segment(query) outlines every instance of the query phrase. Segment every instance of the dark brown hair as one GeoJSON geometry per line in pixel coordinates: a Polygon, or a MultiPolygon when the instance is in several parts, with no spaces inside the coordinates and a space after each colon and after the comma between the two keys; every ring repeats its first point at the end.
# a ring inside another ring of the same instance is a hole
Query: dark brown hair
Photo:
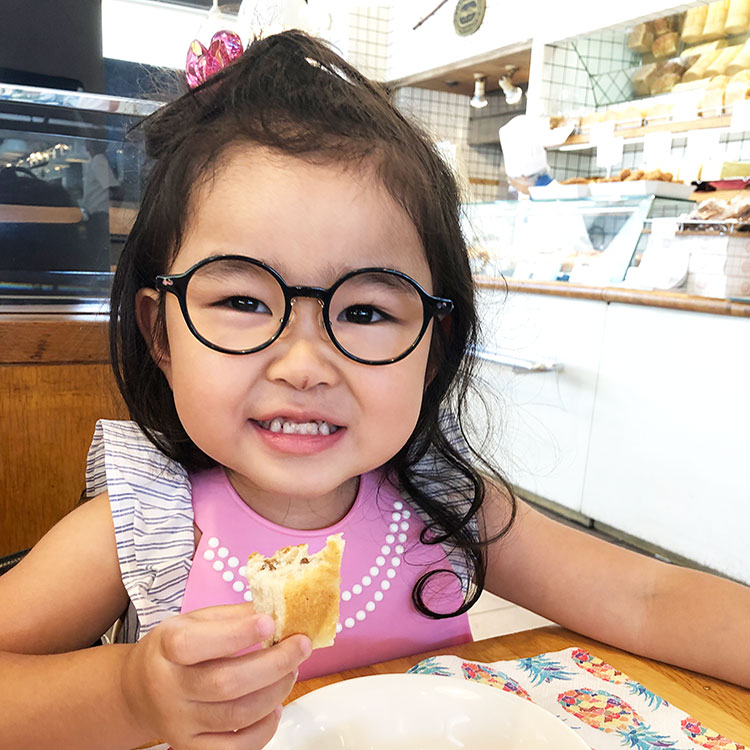
{"type": "MultiPolygon", "coordinates": [[[[434,376],[426,388],[416,429],[390,465],[404,490],[429,519],[423,541],[463,552],[472,584],[461,612],[475,602],[483,586],[485,565],[477,515],[485,495],[485,478],[473,464],[479,460],[506,490],[511,503],[509,527],[516,511],[512,492],[500,475],[466,444],[458,449],[446,435],[441,410],[450,409],[462,425],[467,392],[472,383],[473,351],[478,335],[472,276],[459,218],[460,198],[454,175],[439,156],[431,140],[394,107],[383,87],[367,79],[322,42],[299,31],[288,31],[253,42],[241,57],[204,83],[153,114],[141,124],[148,156],[153,159],[140,210],[117,267],[111,298],[111,355],[117,383],[133,418],[152,442],[164,453],[192,472],[215,465],[213,461],[195,446],[180,424],[169,385],[154,361],[136,323],[134,302],[139,288],[153,286],[155,276],[168,271],[190,219],[191,200],[197,189],[221,169],[223,157],[236,144],[253,144],[317,163],[370,163],[393,198],[404,208],[418,231],[432,275],[434,294],[452,299],[455,306],[446,326],[435,325],[430,363],[434,376]],[[419,463],[428,453],[432,461],[419,463]]],[[[425,607],[422,597],[426,577],[415,587],[414,602],[424,614],[440,616],[425,607]]]]}

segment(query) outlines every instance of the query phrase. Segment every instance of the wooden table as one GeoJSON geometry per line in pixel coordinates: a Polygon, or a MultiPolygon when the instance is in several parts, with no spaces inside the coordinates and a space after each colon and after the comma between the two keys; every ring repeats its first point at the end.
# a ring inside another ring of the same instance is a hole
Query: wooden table
{"type": "Polygon", "coordinates": [[[724,682],[648,659],[636,656],[556,626],[550,626],[465,644],[451,649],[431,652],[392,660],[298,683],[290,695],[290,700],[328,684],[353,677],[390,673],[402,673],[427,656],[450,653],[469,660],[489,662],[527,657],[577,646],[583,647],[679,708],[701,721],[704,725],[736,742],[750,746],[750,691],[724,682]]]}

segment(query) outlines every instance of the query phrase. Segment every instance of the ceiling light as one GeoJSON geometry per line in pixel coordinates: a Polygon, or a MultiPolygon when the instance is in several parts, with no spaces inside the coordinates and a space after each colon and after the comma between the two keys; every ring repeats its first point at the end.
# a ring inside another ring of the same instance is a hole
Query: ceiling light
{"type": "Polygon", "coordinates": [[[485,89],[486,77],[482,74],[474,74],[474,79],[475,83],[474,90],[474,94],[470,101],[471,106],[478,109],[488,106],[488,101],[485,95],[485,89]]]}
{"type": "Polygon", "coordinates": [[[509,64],[506,68],[506,74],[500,77],[499,84],[504,93],[506,101],[509,105],[517,104],[521,99],[523,95],[523,90],[512,82],[513,74],[519,69],[516,67],[509,64]]]}

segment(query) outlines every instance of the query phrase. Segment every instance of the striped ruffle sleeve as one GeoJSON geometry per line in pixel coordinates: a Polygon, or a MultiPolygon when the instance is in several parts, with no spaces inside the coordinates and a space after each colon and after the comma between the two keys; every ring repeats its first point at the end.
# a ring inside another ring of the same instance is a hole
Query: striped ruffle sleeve
{"type": "Polygon", "coordinates": [[[168,616],[179,613],[194,550],[193,514],[190,482],[183,467],[161,453],[148,439],[134,422],[100,420],[96,426],[87,461],[86,478],[86,494],[91,497],[107,490],[114,524],[121,576],[131,602],[124,629],[123,639],[132,642],[143,636],[168,616]],[[133,609],[138,619],[133,622],[133,609]]]}

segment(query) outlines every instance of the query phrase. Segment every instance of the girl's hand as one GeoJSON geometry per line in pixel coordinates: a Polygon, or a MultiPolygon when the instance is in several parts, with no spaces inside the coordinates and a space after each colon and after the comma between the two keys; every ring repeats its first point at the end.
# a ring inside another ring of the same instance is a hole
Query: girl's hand
{"type": "Polygon", "coordinates": [[[148,728],[154,735],[178,750],[250,750],[263,747],[273,735],[277,727],[281,704],[294,685],[299,664],[310,655],[311,645],[307,636],[292,636],[273,646],[237,656],[241,652],[257,644],[272,634],[275,625],[269,615],[255,615],[251,605],[240,604],[211,607],[169,618],[134,645],[122,669],[122,690],[135,724],[148,728]]]}

